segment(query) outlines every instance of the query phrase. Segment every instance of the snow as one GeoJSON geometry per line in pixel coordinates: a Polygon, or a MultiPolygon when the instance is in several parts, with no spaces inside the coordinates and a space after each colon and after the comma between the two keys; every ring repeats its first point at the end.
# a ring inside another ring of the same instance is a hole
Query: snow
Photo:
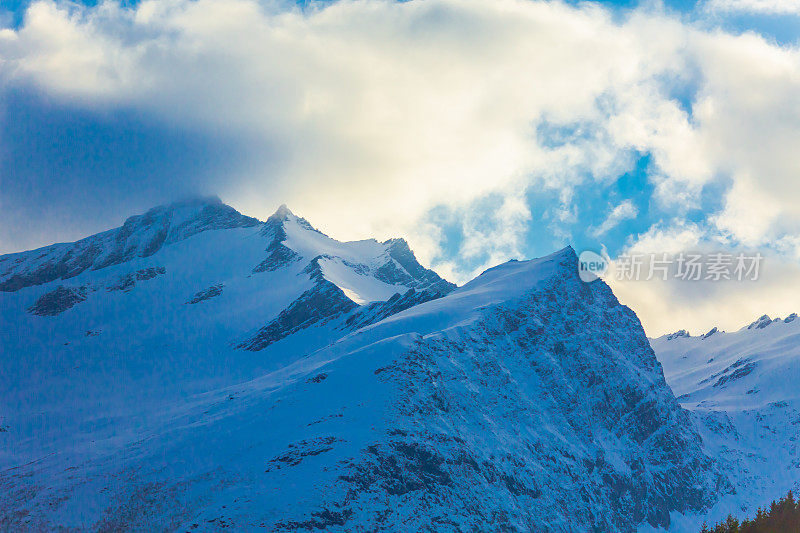
{"type": "Polygon", "coordinates": [[[550,278],[559,267],[559,263],[573,253],[571,247],[541,258],[525,261],[512,261],[486,271],[476,278],[449,294],[446,299],[432,300],[391,316],[377,324],[364,328],[353,334],[362,338],[383,339],[409,333],[425,336],[468,325],[478,319],[486,308],[518,297],[537,286],[539,282],[550,278]]]}
{"type": "Polygon", "coordinates": [[[800,489],[800,450],[796,447],[800,433],[800,322],[790,317],[784,320],[762,317],[749,326],[734,332],[717,332],[709,336],[663,336],[650,341],[664,369],[665,377],[684,408],[690,410],[710,454],[718,458],[736,488],[736,494],[724,498],[704,517],[685,517],[681,523],[687,528],[709,517],[709,522],[725,517],[729,512],[739,516],[752,515],[755,509],[783,495],[791,488],[800,489]]]}
{"type": "MultiPolygon", "coordinates": [[[[15,529],[51,530],[56,528],[170,530],[254,529],[411,530],[585,530],[630,531],[642,523],[666,524],[669,511],[691,511],[713,502],[714,490],[725,482],[704,450],[692,420],[677,404],[633,312],[619,304],[601,280],[586,285],[578,279],[575,254],[569,247],[544,258],[501,264],[452,292],[435,274],[391,253],[398,241],[335,242],[283,207],[263,226],[211,201],[210,214],[203,201],[186,211],[179,204],[150,211],[170,219],[134,217],[128,244],[137,251],[110,265],[89,261],[77,275],[43,281],[76,243],[0,258],[0,284],[16,276],[34,283],[0,293],[0,514],[15,529]],[[352,331],[346,318],[412,288],[421,292],[435,285],[439,296],[352,331]],[[60,286],[83,289],[87,299],[50,317],[28,313],[35,301],[60,286]],[[236,347],[281,316],[286,336],[256,352],[236,347]],[[333,317],[313,305],[316,295],[350,299],[361,307],[333,317]],[[264,271],[256,270],[278,243],[296,254],[264,271]],[[309,303],[302,316],[286,314],[299,299],[309,303]],[[216,287],[213,297],[190,304],[194,295],[216,287]],[[152,278],[135,274],[147,269],[164,269],[152,278]],[[175,239],[154,240],[165,229],[175,239]]],[[[80,241],[102,247],[100,257],[111,257],[118,229],[80,241]]]]}
{"type": "MultiPolygon", "coordinates": [[[[97,440],[95,432],[64,432],[64,428],[80,426],[87,416],[107,420],[97,431],[123,432],[128,425],[144,424],[162,406],[198,393],[249,379],[330,342],[331,332],[324,328],[301,340],[291,339],[256,355],[233,349],[233,344],[273,319],[315,283],[305,271],[306,261],[294,262],[272,272],[253,274],[252,269],[263,259],[268,243],[257,226],[202,231],[164,246],[156,254],[145,257],[133,256],[130,260],[96,270],[89,268],[75,276],[0,294],[0,360],[3,379],[0,400],[0,425],[14,428],[0,435],[9,446],[0,447],[0,469],[62,449],[78,448],[97,440]],[[34,316],[26,310],[42,295],[60,286],[87,287],[87,300],[53,317],[34,316]],[[130,291],[110,290],[125,275],[142,269],[163,267],[166,274],[136,284],[130,291]],[[221,283],[222,295],[196,305],[185,304],[195,293],[221,283]]],[[[288,243],[309,259],[324,254],[340,253],[344,258],[333,258],[324,262],[334,281],[346,286],[357,303],[386,299],[409,288],[386,284],[370,276],[351,273],[342,261],[376,266],[388,260],[385,247],[374,241],[340,243],[304,226],[290,213],[285,224],[288,243]]],[[[0,275],[0,282],[19,272],[33,271],[75,245],[67,244],[0,257],[0,264],[15,263],[15,270],[0,275]]],[[[207,203],[195,201],[150,210],[157,213],[170,212],[172,223],[182,224],[194,218],[207,203]]],[[[83,241],[106,242],[119,230],[110,230],[83,241]]],[[[146,240],[154,230],[145,226],[136,233],[146,240]]]]}
{"type": "Polygon", "coordinates": [[[373,239],[360,241],[342,242],[337,241],[301,223],[301,218],[287,211],[285,218],[285,229],[287,236],[285,243],[287,246],[310,260],[317,256],[329,256],[338,258],[354,264],[359,264],[371,267],[381,266],[386,255],[386,247],[373,239]]]}
{"type": "Polygon", "coordinates": [[[363,305],[371,302],[387,300],[397,293],[402,293],[408,290],[408,287],[385,283],[368,274],[361,274],[346,263],[342,258],[323,258],[319,263],[325,278],[333,283],[343,290],[346,296],[359,305],[363,305]]]}
{"type": "Polygon", "coordinates": [[[710,408],[727,410],[762,408],[776,401],[800,401],[800,389],[796,385],[800,380],[800,321],[785,322],[781,320],[768,321],[768,326],[761,328],[743,328],[738,331],[729,333],[720,332],[705,338],[699,337],[682,337],[668,341],[663,337],[654,340],[653,345],[664,368],[664,372],[677,396],[689,395],[692,401],[684,400],[685,404],[692,407],[700,405],[710,408]],[[748,363],[754,363],[753,371],[741,377],[719,384],[721,378],[733,376],[736,370],[748,363]]]}

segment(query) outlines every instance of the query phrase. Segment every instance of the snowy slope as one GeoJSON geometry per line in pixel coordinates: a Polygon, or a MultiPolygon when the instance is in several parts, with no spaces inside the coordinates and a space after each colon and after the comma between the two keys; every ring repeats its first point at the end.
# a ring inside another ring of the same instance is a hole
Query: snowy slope
{"type": "Polygon", "coordinates": [[[653,339],[651,343],[663,367],[666,378],[682,405],[691,412],[704,441],[706,452],[718,459],[736,488],[736,493],[722,499],[709,516],[713,519],[726,516],[729,512],[739,515],[753,514],[755,509],[786,493],[791,488],[800,488],[800,346],[800,322],[794,314],[784,319],[774,319],[764,316],[738,331],[724,332],[713,329],[704,335],[690,336],[685,330],[653,339]]]}
{"type": "Polygon", "coordinates": [[[348,299],[335,283],[346,277],[349,290],[372,298],[413,293],[407,300],[434,298],[453,287],[416,263],[425,278],[412,276],[391,256],[397,241],[340,243],[326,237],[283,207],[265,223],[243,216],[213,197],[158,207],[141,216],[132,217],[120,228],[78,241],[0,257],[0,297],[0,425],[9,429],[0,435],[8,445],[0,447],[0,467],[91,441],[96,426],[124,432],[134,416],[146,417],[165,402],[249,378],[335,340],[352,329],[345,324],[346,319],[360,320],[378,304],[391,309],[393,304],[378,302],[366,307],[348,299]],[[287,312],[305,294],[316,292],[325,287],[339,305],[340,314],[321,301],[318,315],[279,332],[269,349],[254,354],[237,346],[245,345],[264,327],[282,316],[297,317],[287,312]],[[360,271],[354,275],[341,268],[331,281],[314,269],[314,259],[325,256],[330,261],[345,260],[360,271]],[[289,246],[294,258],[265,271],[258,268],[274,247],[289,246]],[[406,284],[375,278],[382,267],[405,275],[406,284]],[[87,430],[64,432],[62,427],[75,427],[88,423],[87,430]]]}
{"type": "Polygon", "coordinates": [[[337,243],[283,207],[263,223],[244,217],[214,199],[156,208],[164,216],[132,218],[134,231],[115,230],[75,243],[1,257],[0,336],[0,524],[13,529],[50,529],[61,526],[81,529],[202,530],[220,529],[436,530],[633,531],[641,524],[667,526],[671,513],[704,509],[730,486],[704,451],[691,420],[672,395],[637,319],[600,280],[586,285],[578,279],[575,253],[570,248],[538,260],[502,264],[457,289],[420,265],[403,240],[337,243]]]}

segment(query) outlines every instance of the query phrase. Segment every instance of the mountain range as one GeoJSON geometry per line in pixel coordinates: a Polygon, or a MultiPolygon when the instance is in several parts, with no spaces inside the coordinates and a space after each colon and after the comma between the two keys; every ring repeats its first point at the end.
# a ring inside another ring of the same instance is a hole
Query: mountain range
{"type": "Polygon", "coordinates": [[[773,319],[765,315],[735,332],[724,332],[715,327],[703,335],[692,336],[685,330],[653,339],[651,343],[663,367],[666,378],[681,404],[691,415],[703,439],[705,452],[714,458],[737,490],[722,498],[710,513],[713,520],[719,520],[730,514],[737,516],[754,516],[758,507],[782,496],[790,489],[800,490],[800,363],[800,321],[794,313],[783,319],[773,319]]]}
{"type": "Polygon", "coordinates": [[[691,337],[685,332],[648,340],[634,311],[620,304],[604,281],[581,282],[575,252],[569,247],[539,259],[502,263],[458,288],[420,264],[404,240],[338,242],[283,206],[262,223],[213,198],[199,198],[154,208],[111,230],[74,242],[0,256],[0,525],[10,530],[196,530],[241,529],[354,531],[403,530],[581,531],[692,530],[709,514],[756,506],[800,480],[797,456],[798,321],[762,322],[743,332],[691,337]]]}

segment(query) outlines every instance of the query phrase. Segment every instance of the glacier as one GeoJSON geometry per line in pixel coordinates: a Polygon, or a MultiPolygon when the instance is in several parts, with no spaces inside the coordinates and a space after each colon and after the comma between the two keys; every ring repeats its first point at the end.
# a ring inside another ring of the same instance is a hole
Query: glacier
{"type": "Polygon", "coordinates": [[[82,240],[0,257],[0,525],[13,530],[195,530],[238,529],[360,531],[394,530],[619,531],[675,527],[682,516],[697,516],[734,494],[737,477],[704,438],[707,430],[676,399],[635,313],[619,303],[604,281],[581,282],[575,252],[569,247],[537,260],[504,262],[458,288],[420,264],[404,240],[338,242],[283,206],[264,222],[242,215],[216,198],[201,198],[155,208],[118,228],[82,240]]]}

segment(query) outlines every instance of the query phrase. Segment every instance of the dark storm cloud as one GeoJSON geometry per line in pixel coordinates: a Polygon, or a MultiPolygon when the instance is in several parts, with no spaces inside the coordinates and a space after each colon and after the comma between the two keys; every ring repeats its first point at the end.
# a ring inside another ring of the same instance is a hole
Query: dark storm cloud
{"type": "Polygon", "coordinates": [[[126,216],[146,209],[157,203],[191,195],[216,193],[222,176],[236,168],[236,162],[242,160],[241,145],[234,139],[173,128],[167,123],[132,109],[115,109],[107,111],[92,111],[86,106],[73,106],[53,100],[30,89],[15,88],[3,94],[1,103],[4,111],[0,126],[0,252],[8,252],[48,244],[54,240],[72,240],[122,222],[126,216]]]}

